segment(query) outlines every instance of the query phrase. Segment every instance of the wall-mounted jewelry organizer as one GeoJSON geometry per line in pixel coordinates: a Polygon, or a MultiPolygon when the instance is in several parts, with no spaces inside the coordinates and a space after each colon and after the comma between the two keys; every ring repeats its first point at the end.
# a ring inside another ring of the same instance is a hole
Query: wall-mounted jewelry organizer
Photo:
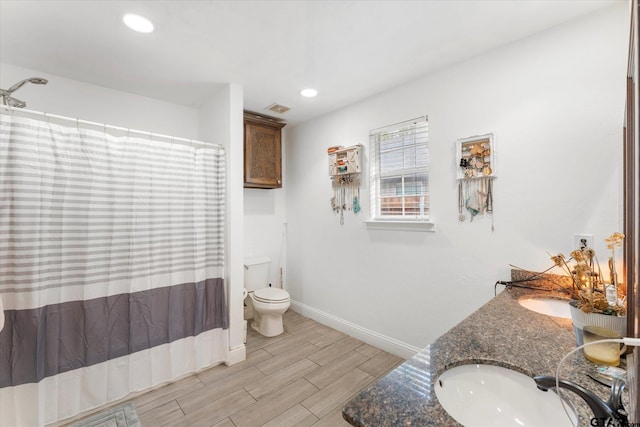
{"type": "Polygon", "coordinates": [[[458,188],[458,219],[462,222],[466,220],[465,209],[469,214],[471,223],[475,216],[487,214],[492,215],[492,231],[494,230],[493,217],[493,181],[496,177],[495,152],[495,143],[493,134],[488,134],[459,139],[456,144],[456,160],[458,188]]]}
{"type": "Polygon", "coordinates": [[[352,211],[356,214],[361,210],[360,201],[360,188],[362,165],[362,155],[364,147],[360,144],[348,147],[335,146],[328,149],[329,173],[332,183],[334,195],[331,199],[331,203],[332,209],[335,213],[340,215],[340,224],[344,225],[344,211],[352,211]]]}

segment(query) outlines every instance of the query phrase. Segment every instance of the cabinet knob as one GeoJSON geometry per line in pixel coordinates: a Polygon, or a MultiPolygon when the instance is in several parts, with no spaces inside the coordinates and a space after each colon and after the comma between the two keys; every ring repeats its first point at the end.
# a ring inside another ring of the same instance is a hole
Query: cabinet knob
{"type": "Polygon", "coordinates": [[[281,179],[278,179],[277,181],[277,185],[278,183],[280,186],[281,182],[281,179]]]}

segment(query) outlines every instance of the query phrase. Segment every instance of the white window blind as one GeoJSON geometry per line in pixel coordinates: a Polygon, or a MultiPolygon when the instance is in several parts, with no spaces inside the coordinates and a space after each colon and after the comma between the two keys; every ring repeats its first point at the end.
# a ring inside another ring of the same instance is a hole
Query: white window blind
{"type": "Polygon", "coordinates": [[[429,221],[429,182],[428,123],[427,116],[418,118],[378,129],[370,131],[370,196],[371,218],[375,220],[404,220],[429,221]]]}

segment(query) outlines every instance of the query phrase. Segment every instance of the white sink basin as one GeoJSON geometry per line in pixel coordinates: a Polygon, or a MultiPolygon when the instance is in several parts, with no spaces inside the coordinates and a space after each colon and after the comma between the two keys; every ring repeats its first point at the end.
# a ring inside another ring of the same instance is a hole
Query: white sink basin
{"type": "Polygon", "coordinates": [[[528,309],[541,314],[562,318],[571,319],[570,309],[569,307],[568,300],[564,300],[549,298],[523,298],[519,300],[520,305],[528,309]]]}
{"type": "Polygon", "coordinates": [[[533,379],[521,373],[502,367],[483,364],[457,366],[444,372],[437,380],[434,388],[438,400],[445,410],[457,421],[467,427],[528,426],[574,426],[576,419],[575,414],[570,408],[573,418],[569,418],[565,412],[557,394],[552,391],[545,392],[538,389],[533,379]]]}

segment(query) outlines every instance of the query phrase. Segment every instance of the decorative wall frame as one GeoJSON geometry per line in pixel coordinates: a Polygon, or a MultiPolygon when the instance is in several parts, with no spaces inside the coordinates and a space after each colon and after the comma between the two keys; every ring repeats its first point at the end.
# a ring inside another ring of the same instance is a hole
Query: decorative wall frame
{"type": "Polygon", "coordinates": [[[360,200],[360,177],[362,170],[362,156],[364,149],[362,143],[348,147],[334,146],[328,148],[329,172],[335,196],[331,198],[331,205],[334,212],[340,215],[340,224],[344,225],[344,211],[348,210],[356,214],[361,211],[360,200]]]}
{"type": "Polygon", "coordinates": [[[493,216],[493,182],[496,177],[495,151],[495,143],[493,133],[458,139],[456,143],[456,161],[458,189],[458,220],[463,223],[468,216],[471,222],[478,215],[482,216],[486,213],[491,216],[491,230],[494,231],[493,216]]]}
{"type": "Polygon", "coordinates": [[[495,148],[494,135],[488,134],[458,139],[456,145],[456,149],[457,179],[468,179],[488,177],[496,177],[495,148]]]}
{"type": "Polygon", "coordinates": [[[350,174],[357,174],[361,173],[361,169],[363,146],[364,145],[359,144],[345,148],[333,149],[334,147],[328,148],[329,166],[329,174],[332,179],[338,176],[350,174]]]}

